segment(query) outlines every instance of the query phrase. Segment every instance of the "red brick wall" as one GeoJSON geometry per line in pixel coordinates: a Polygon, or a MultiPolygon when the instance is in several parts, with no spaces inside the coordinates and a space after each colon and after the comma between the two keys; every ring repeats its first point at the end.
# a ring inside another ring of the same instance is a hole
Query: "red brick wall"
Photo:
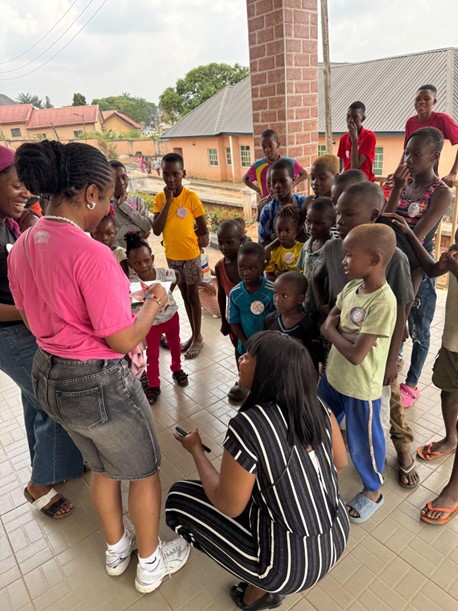
{"type": "Polygon", "coordinates": [[[262,157],[262,152],[259,146],[259,135],[267,128],[275,129],[279,134],[282,147],[281,152],[298,160],[304,167],[309,168],[313,157],[317,154],[318,138],[317,61],[318,14],[316,0],[247,0],[254,136],[256,148],[256,158],[262,157]]]}

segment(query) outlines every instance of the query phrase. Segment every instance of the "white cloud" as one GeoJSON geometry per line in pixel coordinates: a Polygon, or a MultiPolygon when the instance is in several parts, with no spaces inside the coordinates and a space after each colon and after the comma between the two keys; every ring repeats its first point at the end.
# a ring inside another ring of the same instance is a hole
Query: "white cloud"
{"type": "MultiPolygon", "coordinates": [[[[70,104],[74,91],[82,92],[88,100],[128,92],[155,102],[166,87],[172,85],[190,69],[213,61],[248,65],[248,42],[245,1],[241,0],[185,0],[181,2],[150,0],[109,0],[91,22],[71,44],[41,69],[15,80],[3,80],[7,77],[19,76],[39,65],[64,45],[104,1],[94,0],[69,32],[35,64],[9,73],[3,72],[20,66],[33,59],[56,39],[91,0],[77,0],[73,8],[52,33],[28,53],[14,62],[0,64],[0,92],[15,98],[19,92],[29,91],[43,97],[48,95],[55,105],[70,104]]],[[[454,0],[442,0],[439,13],[437,4],[422,0],[402,2],[391,0],[379,4],[369,0],[329,0],[331,55],[332,61],[356,61],[454,45],[455,41],[455,24],[458,20],[458,3],[454,0]]],[[[17,56],[36,42],[68,9],[74,0],[47,0],[41,3],[34,0],[0,0],[0,12],[2,24],[0,40],[0,62],[17,56]]]]}

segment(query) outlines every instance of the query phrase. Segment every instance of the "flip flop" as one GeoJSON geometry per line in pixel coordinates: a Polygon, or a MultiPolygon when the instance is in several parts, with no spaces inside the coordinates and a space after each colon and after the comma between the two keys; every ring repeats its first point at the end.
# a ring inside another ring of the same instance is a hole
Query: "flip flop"
{"type": "Polygon", "coordinates": [[[377,502],[372,501],[361,493],[358,493],[353,499],[346,504],[348,508],[355,510],[359,513],[359,517],[354,517],[349,514],[349,520],[354,523],[362,523],[368,520],[384,503],[384,496],[381,494],[377,502]]]}
{"type": "Polygon", "coordinates": [[[450,450],[446,452],[432,451],[431,449],[433,445],[433,441],[432,443],[417,448],[417,456],[425,461],[430,461],[441,457],[451,453],[455,453],[456,449],[450,450]]]}
{"type": "Polygon", "coordinates": [[[410,408],[416,401],[420,396],[420,391],[418,388],[414,389],[403,383],[401,383],[399,387],[399,391],[401,399],[401,402],[404,408],[410,408]]]}
{"type": "Polygon", "coordinates": [[[68,499],[61,495],[59,500],[56,501],[51,505],[47,507],[54,496],[59,495],[59,493],[53,488],[45,495],[42,496],[37,499],[34,499],[26,488],[24,490],[24,496],[34,509],[41,512],[47,516],[56,519],[62,519],[66,518],[72,514],[74,510],[74,508],[67,512],[58,516],[56,514],[59,509],[66,503],[68,502],[68,499]]]}
{"type": "Polygon", "coordinates": [[[442,512],[448,514],[446,517],[436,519],[432,519],[427,517],[420,513],[420,519],[430,524],[443,525],[449,522],[458,512],[458,505],[454,508],[446,508],[434,507],[431,502],[427,502],[427,509],[430,511],[435,511],[442,512]]]}
{"type": "Polygon", "coordinates": [[[408,477],[416,468],[416,464],[413,458],[410,466],[406,468],[398,464],[399,473],[398,482],[401,487],[412,490],[417,488],[421,484],[420,479],[416,484],[412,485],[406,484],[402,482],[402,476],[408,477]]]}

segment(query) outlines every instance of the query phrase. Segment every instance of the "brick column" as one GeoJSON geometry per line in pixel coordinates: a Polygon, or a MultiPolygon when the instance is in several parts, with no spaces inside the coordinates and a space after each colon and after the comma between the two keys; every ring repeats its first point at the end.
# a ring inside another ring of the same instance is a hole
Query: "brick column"
{"type": "Polygon", "coordinates": [[[317,0],[247,0],[253,121],[256,159],[263,156],[259,144],[259,137],[263,130],[270,128],[276,130],[279,135],[283,154],[294,157],[308,170],[313,157],[317,155],[318,141],[317,58],[317,38],[318,34],[317,21],[317,0]]]}

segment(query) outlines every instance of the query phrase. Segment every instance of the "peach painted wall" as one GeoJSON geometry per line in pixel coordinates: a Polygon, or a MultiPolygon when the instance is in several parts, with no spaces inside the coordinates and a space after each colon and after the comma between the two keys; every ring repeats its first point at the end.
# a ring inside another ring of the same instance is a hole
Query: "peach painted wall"
{"type": "Polygon", "coordinates": [[[191,177],[220,181],[231,181],[240,182],[248,167],[241,167],[241,146],[250,146],[251,164],[254,160],[254,144],[252,136],[223,136],[203,138],[175,138],[168,141],[167,146],[169,150],[182,149],[187,174],[191,177]],[[218,166],[210,166],[208,149],[217,149],[218,166]],[[228,165],[226,161],[226,148],[230,148],[232,140],[232,164],[228,165]]]}

